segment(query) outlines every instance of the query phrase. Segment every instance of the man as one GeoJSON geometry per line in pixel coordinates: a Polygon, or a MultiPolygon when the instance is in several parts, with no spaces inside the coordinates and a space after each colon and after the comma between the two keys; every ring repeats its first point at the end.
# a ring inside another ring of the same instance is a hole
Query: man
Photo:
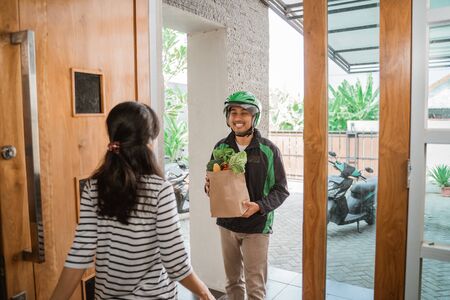
{"type": "MultiPolygon", "coordinates": [[[[249,300],[265,299],[267,278],[269,235],[272,231],[275,209],[280,206],[289,195],[285,173],[279,150],[272,142],[262,136],[256,128],[259,122],[261,113],[261,103],[252,93],[241,91],[229,96],[225,102],[224,111],[227,124],[231,128],[231,133],[216,144],[215,149],[224,143],[236,151],[247,151],[247,163],[245,169],[245,175],[247,187],[250,197],[250,201],[244,203],[246,210],[242,217],[234,218],[217,218],[217,224],[220,228],[222,251],[227,280],[226,291],[229,300],[244,300],[246,292],[249,300]]],[[[209,181],[206,177],[205,190],[209,194],[209,181]]]]}

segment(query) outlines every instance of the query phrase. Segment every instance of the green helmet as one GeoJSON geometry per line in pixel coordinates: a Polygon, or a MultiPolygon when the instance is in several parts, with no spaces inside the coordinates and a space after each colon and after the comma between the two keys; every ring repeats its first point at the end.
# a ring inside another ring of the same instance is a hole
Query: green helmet
{"type": "Polygon", "coordinates": [[[256,97],[256,96],[249,92],[245,91],[239,91],[232,94],[228,97],[224,103],[224,111],[223,111],[225,115],[227,120],[229,115],[230,107],[233,106],[239,106],[245,109],[250,112],[253,116],[253,123],[252,125],[254,129],[259,123],[262,109],[261,103],[256,97]]]}

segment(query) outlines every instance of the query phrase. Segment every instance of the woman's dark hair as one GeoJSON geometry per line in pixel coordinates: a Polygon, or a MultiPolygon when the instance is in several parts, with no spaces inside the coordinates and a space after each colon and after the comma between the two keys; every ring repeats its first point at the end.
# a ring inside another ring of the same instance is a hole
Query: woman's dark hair
{"type": "Polygon", "coordinates": [[[92,178],[97,179],[99,216],[116,217],[121,223],[128,224],[128,219],[137,202],[137,184],[141,175],[150,175],[155,174],[163,178],[163,175],[157,163],[154,155],[148,144],[152,142],[157,136],[160,130],[158,117],[154,111],[147,105],[136,102],[124,102],[115,106],[110,112],[106,121],[110,145],[115,144],[114,148],[109,147],[109,151],[105,154],[104,161],[100,167],[93,173],[92,178]]]}

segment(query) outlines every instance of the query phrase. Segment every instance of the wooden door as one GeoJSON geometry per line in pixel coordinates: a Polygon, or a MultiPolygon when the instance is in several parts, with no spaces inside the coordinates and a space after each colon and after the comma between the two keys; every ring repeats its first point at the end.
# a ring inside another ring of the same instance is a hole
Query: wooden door
{"type": "MultiPolygon", "coordinates": [[[[2,34],[0,45],[0,61],[3,70],[0,85],[0,146],[13,145],[17,148],[17,156],[9,160],[0,159],[1,250],[5,263],[5,279],[8,298],[25,291],[29,299],[48,299],[56,283],[72,240],[77,220],[78,204],[78,181],[90,175],[104,154],[107,143],[105,120],[108,111],[118,102],[135,99],[149,104],[148,43],[148,2],[140,0],[118,1],[113,4],[107,0],[7,0],[0,3],[0,30],[2,34]],[[39,151],[40,181],[45,259],[43,263],[24,261],[21,255],[22,251],[31,247],[27,190],[24,137],[24,112],[22,108],[20,46],[10,44],[9,33],[31,29],[35,34],[35,42],[39,151]],[[94,84],[102,103],[91,113],[78,109],[74,102],[74,89],[78,90],[81,85],[74,84],[75,73],[97,79],[94,84]]],[[[82,299],[81,287],[72,299],[82,299]]],[[[92,274],[92,270],[85,275],[86,279],[92,274]]]]}

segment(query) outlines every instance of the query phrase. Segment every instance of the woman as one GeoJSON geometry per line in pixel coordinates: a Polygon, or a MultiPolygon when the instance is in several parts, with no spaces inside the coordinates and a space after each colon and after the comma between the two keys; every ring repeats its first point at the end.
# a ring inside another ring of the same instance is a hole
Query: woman
{"type": "Polygon", "coordinates": [[[73,244],[66,260],[65,265],[51,299],[69,299],[75,289],[79,284],[84,271],[95,264],[96,275],[95,282],[96,299],[177,299],[177,280],[201,299],[214,299],[204,283],[194,273],[190,264],[179,229],[178,216],[175,198],[171,184],[163,179],[163,175],[155,160],[150,144],[159,134],[159,123],[155,112],[146,105],[135,102],[123,102],[114,107],[109,114],[106,121],[110,142],[102,164],[88,180],[81,197],[80,218],[73,244]]]}

